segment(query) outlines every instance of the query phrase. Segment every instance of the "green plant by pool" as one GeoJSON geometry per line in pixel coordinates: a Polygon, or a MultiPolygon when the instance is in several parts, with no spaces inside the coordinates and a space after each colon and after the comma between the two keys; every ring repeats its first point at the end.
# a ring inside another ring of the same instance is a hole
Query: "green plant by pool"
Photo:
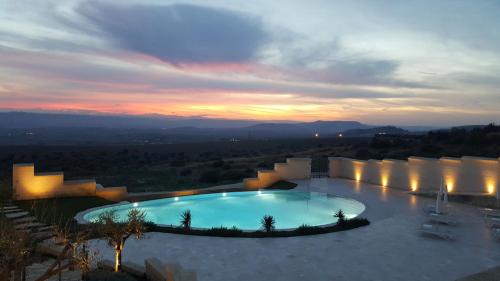
{"type": "Polygon", "coordinates": [[[225,227],[229,228],[236,227],[243,230],[256,230],[261,228],[261,219],[267,215],[272,215],[275,220],[275,229],[293,229],[305,224],[312,226],[327,225],[337,223],[337,218],[333,215],[341,209],[347,220],[356,217],[365,210],[365,205],[356,200],[332,196],[324,193],[283,190],[275,190],[273,191],[261,191],[222,193],[205,194],[137,202],[99,208],[89,211],[83,215],[83,220],[90,222],[94,220],[102,213],[113,208],[121,218],[125,218],[128,211],[133,208],[137,208],[146,212],[146,219],[158,225],[171,226],[179,226],[179,219],[182,213],[189,210],[192,215],[191,228],[200,228],[225,227]]]}

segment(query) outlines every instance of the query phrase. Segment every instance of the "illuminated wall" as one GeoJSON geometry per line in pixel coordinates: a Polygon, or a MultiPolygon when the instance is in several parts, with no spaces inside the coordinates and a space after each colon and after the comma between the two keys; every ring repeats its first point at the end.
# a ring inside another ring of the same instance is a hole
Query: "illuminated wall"
{"type": "Polygon", "coordinates": [[[331,178],[345,178],[393,188],[408,190],[417,192],[433,191],[438,190],[442,180],[450,193],[469,194],[493,194],[498,194],[498,188],[500,177],[500,159],[473,157],[464,156],[460,158],[442,157],[444,158],[436,159],[417,157],[409,157],[408,161],[388,159],[381,160],[370,160],[364,161],[346,158],[336,157],[329,158],[330,165],[329,169],[331,178]]]}
{"type": "Polygon", "coordinates": [[[268,170],[258,171],[256,178],[248,178],[243,180],[245,188],[264,188],[269,186],[281,180],[306,179],[310,178],[311,174],[311,158],[287,158],[285,163],[275,163],[273,170],[268,170]]]}
{"type": "Polygon", "coordinates": [[[409,184],[410,190],[415,191],[423,191],[427,190],[430,191],[439,189],[441,182],[441,167],[439,159],[430,158],[414,157],[408,158],[409,180],[409,184]]]}
{"type": "Polygon", "coordinates": [[[23,200],[49,198],[62,197],[95,196],[113,194],[113,196],[107,196],[110,197],[123,199],[127,194],[126,187],[112,188],[105,188],[103,191],[97,192],[97,185],[94,179],[82,180],[65,181],[63,172],[43,173],[35,173],[34,164],[13,164],[13,200],[23,200]]]}

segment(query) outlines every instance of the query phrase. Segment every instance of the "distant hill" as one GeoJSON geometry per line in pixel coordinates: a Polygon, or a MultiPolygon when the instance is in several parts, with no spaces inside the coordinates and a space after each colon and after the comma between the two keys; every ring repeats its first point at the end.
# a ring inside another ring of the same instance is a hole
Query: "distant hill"
{"type": "Polygon", "coordinates": [[[76,114],[48,113],[14,112],[0,112],[0,128],[62,128],[66,127],[97,128],[130,129],[163,129],[192,126],[192,127],[219,128],[233,128],[254,125],[260,123],[256,121],[201,118],[188,118],[160,115],[140,115],[136,116],[128,115],[98,115],[76,114]]]}
{"type": "Polygon", "coordinates": [[[201,128],[187,127],[175,128],[167,131],[172,133],[186,135],[216,135],[220,137],[256,138],[298,137],[313,137],[316,133],[322,136],[332,136],[347,130],[370,128],[374,126],[367,125],[354,121],[316,121],[314,122],[290,123],[263,123],[245,127],[225,129],[219,128],[201,128]]]}
{"type": "MultiPolygon", "coordinates": [[[[41,144],[54,143],[68,143],[77,142],[88,143],[110,141],[129,143],[170,143],[238,139],[306,138],[312,137],[317,133],[321,138],[336,136],[341,133],[346,137],[370,137],[382,133],[394,135],[408,134],[411,130],[390,126],[383,127],[364,124],[356,121],[325,121],[303,122],[260,122],[249,120],[234,120],[201,118],[186,118],[173,116],[153,115],[132,116],[128,115],[99,115],[44,113],[12,112],[0,112],[0,143],[37,143],[41,144]]],[[[414,127],[420,129],[424,127],[414,127]]]]}
{"type": "Polygon", "coordinates": [[[211,135],[239,137],[243,136],[266,137],[289,136],[303,136],[316,134],[331,135],[340,132],[353,129],[361,129],[373,127],[354,121],[323,121],[292,123],[281,122],[277,123],[260,123],[255,121],[200,118],[187,118],[157,115],[150,116],[108,115],[59,114],[49,113],[5,112],[0,112],[0,128],[8,129],[27,128],[31,129],[42,128],[96,128],[119,129],[162,129],[175,134],[192,135],[211,135]]]}
{"type": "Polygon", "coordinates": [[[379,127],[364,129],[359,129],[347,130],[341,134],[345,137],[372,137],[376,135],[405,135],[410,133],[409,131],[393,126],[382,126],[384,127],[379,127]]]}

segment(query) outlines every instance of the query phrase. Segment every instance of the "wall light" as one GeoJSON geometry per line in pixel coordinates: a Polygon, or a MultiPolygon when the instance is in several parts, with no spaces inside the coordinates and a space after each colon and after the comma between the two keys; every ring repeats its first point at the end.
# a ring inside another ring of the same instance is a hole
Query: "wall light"
{"type": "Polygon", "coordinates": [[[356,172],[355,175],[355,179],[356,181],[360,181],[361,179],[361,173],[360,172],[356,172]]]}
{"type": "Polygon", "coordinates": [[[453,182],[449,181],[447,181],[446,186],[448,192],[452,192],[453,190],[453,186],[454,188],[453,182]]]}
{"type": "Polygon", "coordinates": [[[387,187],[388,183],[388,181],[387,177],[382,177],[382,178],[381,182],[383,187],[387,187]]]}
{"type": "Polygon", "coordinates": [[[487,186],[487,190],[489,194],[493,194],[495,191],[495,185],[493,183],[489,183],[487,186]]]}
{"type": "Polygon", "coordinates": [[[418,188],[418,184],[416,180],[414,180],[413,182],[412,180],[411,186],[411,190],[415,192],[415,190],[416,192],[418,188]]]}

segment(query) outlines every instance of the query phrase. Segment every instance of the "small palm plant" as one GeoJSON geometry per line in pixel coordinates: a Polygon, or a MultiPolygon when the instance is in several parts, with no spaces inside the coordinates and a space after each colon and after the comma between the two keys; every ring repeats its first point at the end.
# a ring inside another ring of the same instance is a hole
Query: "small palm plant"
{"type": "Polygon", "coordinates": [[[275,224],[276,222],[273,216],[267,215],[265,215],[261,220],[261,222],[262,228],[266,230],[266,232],[270,232],[274,230],[275,228],[275,224]]]}
{"type": "Polygon", "coordinates": [[[189,230],[191,227],[191,222],[192,216],[190,210],[185,210],[181,215],[181,227],[182,227],[187,230],[189,230]]]}
{"type": "Polygon", "coordinates": [[[345,225],[347,221],[344,213],[340,208],[334,215],[338,220],[337,221],[337,225],[343,226],[345,225]]]}

